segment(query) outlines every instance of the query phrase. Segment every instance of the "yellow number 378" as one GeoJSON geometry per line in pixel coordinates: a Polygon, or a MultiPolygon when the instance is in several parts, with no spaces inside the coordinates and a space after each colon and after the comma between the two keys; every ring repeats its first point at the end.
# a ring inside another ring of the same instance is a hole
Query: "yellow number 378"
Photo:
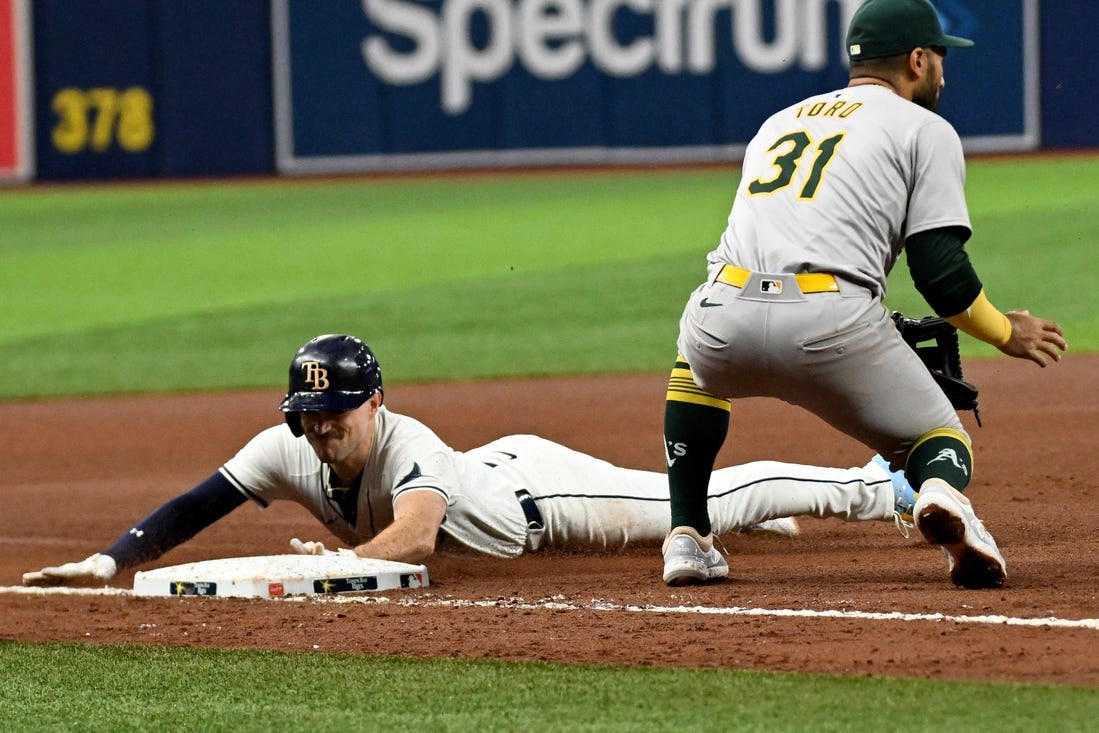
{"type": "Polygon", "coordinates": [[[73,154],[88,150],[99,153],[107,151],[116,140],[121,149],[135,153],[148,149],[154,140],[153,101],[148,91],[140,87],[131,87],[124,90],[102,87],[84,90],[69,87],[59,90],[52,100],[52,108],[59,118],[52,131],[52,141],[58,152],[73,154]]]}

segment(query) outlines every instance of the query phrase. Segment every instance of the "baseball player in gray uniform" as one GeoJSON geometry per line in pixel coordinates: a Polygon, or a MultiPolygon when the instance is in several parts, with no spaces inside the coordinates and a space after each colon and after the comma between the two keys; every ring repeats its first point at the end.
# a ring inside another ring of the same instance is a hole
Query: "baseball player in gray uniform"
{"type": "Polygon", "coordinates": [[[900,337],[883,302],[887,277],[904,247],[913,282],[935,312],[962,331],[1041,366],[1058,359],[1066,345],[1059,325],[1021,311],[1002,313],[990,303],[963,247],[972,232],[964,195],[965,164],[958,134],[935,110],[944,81],[942,64],[948,48],[971,46],[970,40],[945,35],[933,6],[926,0],[869,0],[854,13],[846,40],[851,65],[849,86],[795,103],[768,118],[746,148],[740,180],[726,229],[708,259],[708,279],[690,297],[680,322],[679,357],[670,378],[665,417],[672,528],[664,544],[664,581],[674,585],[705,581],[728,573],[722,554],[713,550],[707,502],[708,476],[728,430],[730,398],[769,395],[803,407],[885,456],[919,490],[913,520],[927,541],[944,549],[953,583],[972,588],[1001,586],[1007,574],[1003,556],[962,493],[974,470],[970,439],[950,403],[911,348],[900,337]]]}
{"type": "MultiPolygon", "coordinates": [[[[281,405],[286,423],[262,431],[204,482],[155,510],[105,550],[81,561],[24,574],[25,584],[46,585],[110,579],[118,570],[153,560],[250,499],[262,507],[283,499],[301,504],[346,545],[365,557],[418,563],[435,552],[438,543],[506,559],[545,547],[617,549],[639,541],[659,542],[666,532],[668,497],[664,474],[623,468],[532,435],[507,436],[465,453],[453,450],[422,423],[384,408],[381,370],[369,346],[353,336],[336,334],[313,338],[298,351],[290,366],[289,389],[281,405]]],[[[709,502],[715,530],[722,533],[755,526],[795,534],[796,523],[777,519],[801,514],[857,520],[889,520],[910,510],[915,495],[900,475],[891,476],[884,462],[877,458],[861,468],[837,469],[762,461],[715,471],[709,502]]],[[[290,544],[298,553],[328,553],[322,542],[293,539],[290,544]]]]}

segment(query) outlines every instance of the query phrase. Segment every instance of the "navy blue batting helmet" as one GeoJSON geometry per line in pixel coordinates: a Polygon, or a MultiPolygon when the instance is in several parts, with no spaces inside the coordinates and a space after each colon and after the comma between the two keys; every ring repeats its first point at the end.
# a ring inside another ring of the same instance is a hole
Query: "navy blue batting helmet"
{"type": "Polygon", "coordinates": [[[279,408],[284,414],[287,423],[295,436],[304,435],[299,413],[320,411],[343,412],[358,408],[378,392],[382,392],[382,375],[375,356],[363,341],[353,336],[344,334],[328,334],[313,338],[299,349],[290,364],[288,391],[279,408]]]}

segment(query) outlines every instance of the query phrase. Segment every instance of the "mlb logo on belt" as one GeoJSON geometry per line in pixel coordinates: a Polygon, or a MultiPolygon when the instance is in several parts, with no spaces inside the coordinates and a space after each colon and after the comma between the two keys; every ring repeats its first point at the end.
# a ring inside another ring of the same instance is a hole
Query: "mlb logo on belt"
{"type": "Polygon", "coordinates": [[[762,293],[775,294],[782,294],[782,282],[778,280],[764,279],[760,281],[760,289],[762,293]]]}

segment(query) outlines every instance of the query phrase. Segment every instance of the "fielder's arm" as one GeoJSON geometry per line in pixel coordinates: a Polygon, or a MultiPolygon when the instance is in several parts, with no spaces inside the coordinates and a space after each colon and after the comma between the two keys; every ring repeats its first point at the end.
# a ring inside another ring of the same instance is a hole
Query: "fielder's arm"
{"type": "Polygon", "coordinates": [[[1033,316],[1026,310],[1002,313],[990,303],[982,290],[974,302],[964,311],[945,319],[960,330],[995,346],[1009,356],[1031,360],[1042,367],[1060,360],[1061,353],[1068,348],[1061,327],[1055,322],[1033,316]]]}
{"type": "Polygon", "coordinates": [[[1051,361],[1057,361],[1067,347],[1061,327],[1054,322],[1030,315],[1028,311],[1014,311],[1004,314],[990,302],[964,248],[971,231],[963,227],[947,227],[916,233],[906,240],[908,265],[915,286],[935,312],[956,328],[980,340],[993,345],[1009,356],[1028,359],[1043,367],[1051,361]]]}

